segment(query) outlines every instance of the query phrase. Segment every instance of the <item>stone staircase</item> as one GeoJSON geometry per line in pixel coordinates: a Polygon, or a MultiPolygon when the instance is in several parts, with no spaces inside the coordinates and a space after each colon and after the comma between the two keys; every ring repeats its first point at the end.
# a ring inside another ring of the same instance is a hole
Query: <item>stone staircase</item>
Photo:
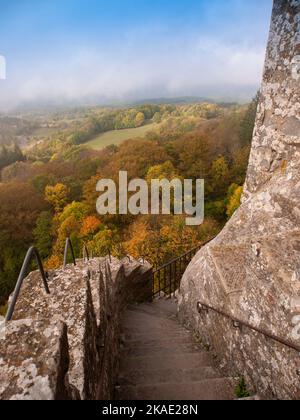
{"type": "Polygon", "coordinates": [[[127,310],[123,322],[123,346],[122,350],[120,372],[115,395],[116,400],[169,400],[173,401],[184,400],[232,400],[236,398],[235,393],[236,379],[222,377],[215,366],[212,354],[204,350],[189,331],[180,325],[177,319],[177,306],[176,301],[171,299],[167,300],[161,299],[153,303],[131,306],[127,310]]]}

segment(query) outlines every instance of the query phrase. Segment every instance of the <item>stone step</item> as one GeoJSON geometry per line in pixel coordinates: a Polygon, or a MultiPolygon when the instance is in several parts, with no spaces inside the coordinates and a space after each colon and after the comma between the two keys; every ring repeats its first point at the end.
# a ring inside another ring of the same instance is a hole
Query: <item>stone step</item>
{"type": "Polygon", "coordinates": [[[183,339],[188,340],[192,340],[192,336],[190,332],[185,330],[183,331],[164,331],[163,335],[160,331],[156,332],[150,331],[148,333],[142,332],[134,332],[130,330],[125,331],[124,327],[123,329],[122,340],[125,342],[129,342],[153,340],[160,340],[163,338],[169,340],[183,339]]]}
{"type": "Polygon", "coordinates": [[[215,379],[220,377],[217,371],[212,367],[208,366],[209,367],[204,367],[189,369],[170,369],[148,370],[142,370],[144,369],[130,371],[130,375],[126,372],[120,374],[118,381],[118,385],[122,386],[126,385],[130,386],[143,385],[148,385],[168,383],[170,382],[175,383],[182,383],[197,382],[208,379],[215,379]]]}
{"type": "MultiPolygon", "coordinates": [[[[165,348],[182,345],[186,345],[190,342],[189,337],[180,334],[176,336],[163,338],[159,337],[155,338],[147,336],[143,336],[138,339],[133,340],[127,339],[123,336],[123,348],[127,349],[128,348],[148,348],[158,347],[165,348]]],[[[196,345],[195,342],[191,344],[196,345]]]]}
{"type": "Polygon", "coordinates": [[[197,382],[177,383],[169,383],[148,385],[128,386],[122,386],[116,389],[116,395],[118,400],[142,400],[171,401],[188,400],[186,401],[197,400],[234,400],[235,396],[234,392],[235,386],[235,380],[228,378],[224,378],[220,379],[208,379],[197,382]]]}
{"type": "Polygon", "coordinates": [[[148,304],[146,305],[136,306],[132,306],[127,309],[131,312],[142,314],[159,317],[163,316],[167,316],[173,317],[177,315],[177,309],[176,304],[172,304],[168,306],[162,305],[152,304],[148,304]]]}
{"type": "Polygon", "coordinates": [[[214,361],[212,356],[209,352],[205,352],[194,338],[192,333],[179,324],[176,314],[177,310],[176,301],[171,300],[161,300],[151,304],[135,305],[128,309],[123,320],[122,348],[120,370],[116,391],[116,398],[120,400],[226,400],[235,399],[234,390],[237,383],[231,379],[222,378],[218,370],[214,368],[214,361]]]}
{"type": "Polygon", "coordinates": [[[143,313],[139,314],[134,313],[130,313],[128,314],[127,314],[125,319],[126,323],[131,324],[135,323],[139,326],[146,322],[147,323],[154,323],[154,325],[164,325],[177,326],[178,328],[182,328],[178,323],[177,316],[175,315],[168,315],[160,313],[154,314],[147,314],[143,313]],[[138,315],[138,319],[136,319],[137,317],[138,315]]]}
{"type": "Polygon", "coordinates": [[[167,345],[138,346],[136,347],[132,346],[124,347],[122,353],[123,357],[133,357],[146,356],[151,355],[159,357],[163,356],[179,354],[192,354],[201,352],[202,350],[198,344],[192,343],[188,343],[190,342],[180,344],[173,342],[172,345],[167,344],[167,345]]]}
{"type": "Polygon", "coordinates": [[[124,318],[126,322],[135,321],[141,323],[145,321],[156,322],[154,321],[161,322],[170,322],[178,325],[178,327],[180,326],[178,323],[176,314],[167,314],[162,312],[156,311],[152,313],[147,311],[147,312],[143,311],[143,312],[130,311],[128,310],[125,317],[124,318]]]}
{"type": "Polygon", "coordinates": [[[193,353],[188,354],[175,354],[175,355],[171,353],[168,355],[161,353],[159,353],[153,356],[125,357],[121,359],[120,370],[123,374],[125,372],[130,376],[130,371],[140,369],[147,370],[170,369],[193,369],[203,367],[212,366],[212,361],[209,353],[201,351],[193,353]]]}
{"type": "Polygon", "coordinates": [[[177,318],[172,319],[164,317],[160,317],[147,315],[140,315],[140,316],[135,314],[134,316],[127,316],[124,320],[125,324],[124,325],[125,328],[136,328],[145,331],[145,325],[151,327],[151,330],[157,328],[161,329],[162,328],[178,330],[178,331],[185,330],[185,328],[179,324],[177,318]]]}
{"type": "Polygon", "coordinates": [[[167,307],[165,307],[161,305],[160,306],[155,304],[146,304],[148,305],[134,306],[130,306],[128,309],[128,313],[135,313],[152,316],[164,316],[168,317],[177,316],[177,310],[176,306],[172,305],[167,307]]]}
{"type": "Polygon", "coordinates": [[[144,326],[136,327],[138,326],[128,326],[124,328],[123,327],[123,331],[126,335],[128,334],[141,335],[145,335],[145,331],[148,331],[148,336],[151,337],[155,337],[159,336],[164,337],[165,334],[174,335],[184,333],[182,334],[186,333],[186,329],[176,329],[169,326],[154,326],[150,328],[150,326],[149,325],[145,323],[144,326]]]}

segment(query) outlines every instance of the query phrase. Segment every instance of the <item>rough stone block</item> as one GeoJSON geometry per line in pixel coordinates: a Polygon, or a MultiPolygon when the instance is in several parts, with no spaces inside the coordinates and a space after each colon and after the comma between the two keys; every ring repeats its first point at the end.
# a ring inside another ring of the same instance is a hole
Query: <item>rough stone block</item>
{"type": "Polygon", "coordinates": [[[20,321],[12,321],[5,326],[5,337],[0,338],[0,400],[57,400],[80,399],[79,392],[73,387],[69,383],[68,379],[69,359],[67,332],[67,328],[64,323],[49,321],[41,321],[24,320],[20,321]]]}

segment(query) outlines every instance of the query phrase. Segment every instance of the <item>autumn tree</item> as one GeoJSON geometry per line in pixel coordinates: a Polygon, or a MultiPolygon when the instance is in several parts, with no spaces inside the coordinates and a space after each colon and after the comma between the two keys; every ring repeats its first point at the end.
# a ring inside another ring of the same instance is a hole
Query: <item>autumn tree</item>
{"type": "Polygon", "coordinates": [[[219,158],[212,163],[212,170],[211,168],[212,175],[213,189],[214,193],[217,197],[220,196],[224,195],[228,188],[228,187],[230,180],[230,171],[228,165],[224,156],[220,156],[219,158]]]}
{"type": "Polygon", "coordinates": [[[135,119],[135,123],[136,127],[139,127],[143,125],[145,121],[145,117],[143,113],[141,112],[140,112],[136,115],[135,119]]]}
{"type": "Polygon", "coordinates": [[[36,223],[36,226],[33,232],[36,246],[37,247],[42,258],[48,258],[51,252],[52,244],[53,240],[52,229],[52,214],[48,211],[43,211],[39,216],[36,223]]]}
{"type": "Polygon", "coordinates": [[[127,171],[129,179],[138,178],[145,178],[148,171],[151,166],[163,163],[170,158],[169,157],[163,146],[155,141],[141,139],[139,140],[128,140],[121,144],[117,151],[104,167],[103,166],[99,172],[102,178],[111,179],[118,181],[119,171],[127,171]]]}
{"type": "Polygon", "coordinates": [[[45,190],[45,199],[54,209],[55,213],[61,213],[65,206],[67,204],[69,191],[66,185],[60,183],[53,186],[47,186],[45,190]]]}
{"type": "Polygon", "coordinates": [[[185,135],[183,138],[176,140],[172,146],[172,153],[179,169],[181,174],[184,178],[203,179],[207,180],[210,171],[211,151],[210,139],[202,134],[194,133],[193,134],[185,135]]]}
{"type": "Polygon", "coordinates": [[[154,123],[159,124],[161,121],[162,120],[161,115],[159,112],[156,112],[153,117],[153,119],[152,119],[154,123]]]}
{"type": "Polygon", "coordinates": [[[180,178],[178,171],[175,168],[171,161],[167,161],[160,165],[158,165],[152,166],[148,171],[146,178],[147,182],[150,184],[153,179],[157,179],[159,180],[166,179],[170,181],[176,178],[180,178]]]}
{"type": "Polygon", "coordinates": [[[8,147],[4,145],[0,148],[0,172],[5,167],[12,164],[12,163],[17,162],[25,161],[26,159],[22,152],[20,148],[17,144],[13,144],[15,145],[8,147]]]}
{"type": "Polygon", "coordinates": [[[92,239],[93,235],[95,235],[100,228],[101,227],[101,223],[99,219],[97,217],[93,216],[87,216],[82,222],[81,230],[80,231],[80,235],[84,238],[88,239],[92,239]]]}
{"type": "Polygon", "coordinates": [[[243,190],[243,187],[235,184],[232,184],[229,189],[228,191],[227,202],[227,209],[226,213],[228,217],[230,219],[235,212],[240,206],[243,190]]]}
{"type": "Polygon", "coordinates": [[[102,257],[106,256],[109,252],[113,255],[118,255],[118,246],[121,241],[121,239],[116,230],[117,229],[112,230],[107,227],[102,227],[99,232],[94,235],[92,240],[88,241],[88,248],[95,256],[102,257]]]}
{"type": "Polygon", "coordinates": [[[89,207],[89,212],[94,213],[96,213],[96,202],[99,195],[99,194],[96,190],[96,186],[101,177],[100,175],[95,175],[85,182],[83,186],[83,201],[85,205],[89,207]]]}
{"type": "Polygon", "coordinates": [[[159,231],[155,232],[152,228],[147,218],[141,217],[132,224],[130,226],[127,234],[129,239],[123,243],[124,248],[127,254],[137,259],[143,256],[154,265],[159,263],[160,256],[159,241],[159,231]]]}
{"type": "Polygon", "coordinates": [[[24,183],[13,182],[0,184],[0,247],[1,251],[0,256],[0,306],[12,291],[14,287],[26,253],[28,249],[33,243],[33,232],[37,219],[46,206],[41,197],[37,193],[31,185],[24,183]]]}
{"type": "Polygon", "coordinates": [[[54,248],[54,255],[61,255],[63,252],[66,239],[69,238],[71,239],[74,249],[77,255],[80,255],[82,243],[81,238],[80,232],[82,227],[83,220],[87,217],[89,210],[87,206],[83,203],[73,202],[65,207],[62,213],[58,216],[57,239],[54,248]]]}

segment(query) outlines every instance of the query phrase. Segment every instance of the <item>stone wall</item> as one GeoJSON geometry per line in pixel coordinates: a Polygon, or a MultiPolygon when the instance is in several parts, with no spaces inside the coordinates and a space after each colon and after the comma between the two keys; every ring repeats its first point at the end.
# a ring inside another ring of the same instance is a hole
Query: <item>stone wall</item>
{"type": "Polygon", "coordinates": [[[300,120],[300,0],[275,0],[260,100],[249,166],[242,205],[217,238],[196,255],[183,278],[179,300],[179,315],[181,320],[199,333],[210,346],[214,348],[222,366],[232,374],[243,375],[254,390],[264,396],[283,399],[300,398],[299,382],[300,360],[298,353],[247,328],[235,329],[229,319],[212,311],[198,313],[197,302],[202,301],[235,317],[300,346],[300,120]]]}
{"type": "Polygon", "coordinates": [[[51,272],[49,280],[50,295],[46,295],[42,287],[39,272],[31,273],[25,281],[15,311],[13,320],[1,328],[0,341],[0,399],[84,399],[88,400],[111,399],[116,376],[118,372],[120,337],[120,323],[123,311],[129,303],[133,303],[135,292],[138,301],[151,299],[152,293],[151,268],[147,263],[141,264],[133,260],[93,259],[89,262],[79,261],[76,266],[69,265],[64,269],[51,272]]]}

